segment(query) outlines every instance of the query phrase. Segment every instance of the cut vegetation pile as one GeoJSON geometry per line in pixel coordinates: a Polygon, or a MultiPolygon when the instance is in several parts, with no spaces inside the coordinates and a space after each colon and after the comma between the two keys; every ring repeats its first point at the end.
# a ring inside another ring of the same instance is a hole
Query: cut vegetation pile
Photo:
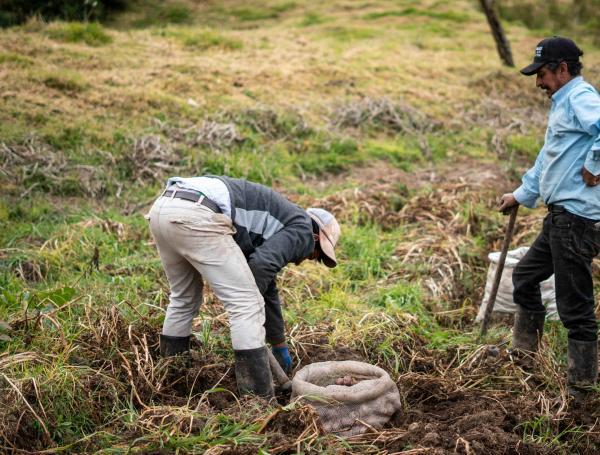
{"type": "MultiPolygon", "coordinates": [[[[564,378],[566,335],[560,323],[549,323],[536,359],[513,360],[507,350],[511,326],[498,322],[483,340],[473,322],[485,285],[488,252],[500,249],[506,218],[496,212],[498,195],[514,189],[522,172],[532,163],[542,141],[548,105],[531,80],[500,66],[485,19],[473,2],[404,1],[352,2],[128,2],[105,23],[29,21],[0,33],[0,255],[0,453],[307,453],[508,454],[599,453],[597,393],[582,407],[567,401],[564,378]],[[279,403],[237,396],[227,316],[210,290],[206,288],[189,355],[163,360],[158,354],[158,339],[168,300],[168,287],[144,215],[170,175],[229,174],[272,186],[300,205],[331,209],[342,225],[337,268],[329,270],[315,263],[286,267],[279,279],[290,348],[296,370],[310,363],[331,360],[357,360],[382,367],[398,386],[403,406],[386,427],[346,439],[325,434],[313,408],[279,395],[279,403]]],[[[518,65],[527,62],[542,32],[514,23],[507,28],[518,65]]],[[[544,210],[520,210],[512,246],[527,245],[538,232],[544,210]]],[[[600,52],[587,38],[575,36],[586,52],[586,70],[600,67],[600,52]]],[[[596,283],[600,283],[600,266],[593,264],[596,283]]],[[[599,82],[595,71],[588,72],[592,84],[599,82]]]]}

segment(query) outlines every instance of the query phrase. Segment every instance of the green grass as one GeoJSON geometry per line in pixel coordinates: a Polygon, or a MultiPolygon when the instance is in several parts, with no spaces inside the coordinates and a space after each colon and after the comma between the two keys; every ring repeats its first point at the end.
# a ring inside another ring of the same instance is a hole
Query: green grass
{"type": "MultiPolygon", "coordinates": [[[[341,2],[325,5],[302,2],[202,2],[171,0],[136,3],[108,24],[34,21],[3,31],[0,37],[0,187],[0,322],[0,345],[2,373],[14,382],[48,428],[51,440],[43,440],[43,427],[0,374],[0,408],[29,437],[19,448],[74,453],[202,453],[209,449],[270,453],[289,436],[289,452],[315,453],[399,450],[409,446],[358,445],[330,437],[308,435],[299,443],[279,427],[256,430],[276,408],[232,400],[230,409],[207,407],[210,399],[227,395],[220,386],[191,397],[187,390],[171,394],[173,381],[156,379],[171,370],[156,357],[157,339],[169,299],[168,285],[144,216],[169,175],[229,174],[275,187],[301,206],[323,206],[336,213],[342,226],[337,269],[311,263],[287,267],[279,276],[286,324],[295,353],[332,346],[383,366],[402,386],[406,407],[419,408],[451,390],[487,398],[499,392],[523,397],[515,378],[521,373],[507,362],[484,369],[458,367],[486,343],[500,344],[510,339],[509,327],[498,325],[481,341],[473,319],[485,279],[486,253],[497,246],[506,222],[493,208],[498,182],[481,182],[480,171],[506,172],[513,180],[501,183],[508,191],[538,152],[544,125],[524,116],[519,75],[500,68],[485,20],[472,2],[440,2],[416,7],[410,2],[341,2]],[[497,114],[521,122],[522,129],[501,137],[506,156],[497,156],[493,144],[497,114]],[[217,138],[197,140],[204,122],[233,126],[239,138],[230,144],[217,138]],[[139,138],[160,136],[162,149],[135,150],[139,138]],[[392,100],[382,114],[370,118],[366,101],[392,100]],[[341,107],[360,119],[341,128],[335,121],[341,107]],[[132,389],[132,380],[146,401],[141,406],[132,389]],[[440,396],[428,384],[448,383],[440,396]],[[169,390],[168,397],[154,390],[158,385],[169,390]],[[448,276],[447,288],[432,292],[448,276]],[[197,422],[192,432],[181,422],[197,422]],[[488,112],[490,97],[497,112],[488,112]]],[[[196,380],[201,381],[215,369],[225,374],[233,359],[224,313],[209,290],[193,331],[199,356],[210,360],[196,380]]],[[[525,441],[568,452],[583,452],[580,436],[593,428],[585,423],[562,426],[535,407],[513,432],[525,441]]],[[[555,375],[531,374],[535,397],[556,404],[565,360],[566,332],[559,323],[547,324],[543,357],[562,371],[555,375]]],[[[516,23],[509,29],[516,59],[528,60],[537,38],[516,23]]],[[[525,244],[533,238],[539,211],[520,211],[519,240],[525,244]]],[[[277,422],[304,428],[297,404],[277,422]]],[[[585,41],[586,68],[598,67],[598,49],[585,41]]],[[[531,102],[530,110],[545,114],[546,107],[531,102]]]]}
{"type": "Polygon", "coordinates": [[[304,27],[308,27],[322,24],[328,21],[327,17],[315,12],[307,12],[304,17],[300,23],[300,26],[304,27]]]}
{"type": "Polygon", "coordinates": [[[70,43],[84,43],[90,46],[100,46],[108,44],[112,42],[112,38],[99,23],[81,23],[77,22],[59,23],[52,23],[47,29],[46,32],[49,37],[55,40],[70,43]]]}
{"type": "Polygon", "coordinates": [[[80,74],[73,72],[59,72],[50,71],[43,73],[37,73],[34,77],[41,79],[41,81],[46,87],[60,91],[69,94],[75,94],[83,91],[90,86],[80,74]]]}
{"type": "Polygon", "coordinates": [[[132,21],[132,26],[141,28],[166,26],[172,24],[186,25],[194,22],[194,14],[187,4],[175,2],[166,2],[154,1],[148,3],[142,11],[144,13],[139,17],[132,21]]]}
{"type": "Polygon", "coordinates": [[[212,30],[197,31],[194,29],[185,29],[181,28],[175,29],[172,28],[168,29],[162,29],[157,32],[157,35],[162,36],[172,37],[176,39],[189,49],[202,51],[217,48],[225,50],[238,50],[243,48],[243,42],[238,39],[232,38],[212,30]]]}
{"type": "Polygon", "coordinates": [[[337,27],[330,27],[326,29],[327,36],[341,42],[353,41],[358,40],[366,40],[374,38],[378,36],[377,30],[371,28],[359,27],[335,26],[337,27]]]}
{"type": "Polygon", "coordinates": [[[284,2],[267,7],[260,7],[248,6],[232,8],[223,11],[240,21],[248,22],[253,21],[258,21],[278,18],[285,12],[292,10],[296,7],[296,3],[292,2],[284,2]]]}
{"type": "Polygon", "coordinates": [[[16,65],[22,67],[26,67],[31,66],[35,63],[33,59],[27,57],[20,54],[8,52],[0,52],[0,64],[9,65],[16,65]]]}
{"type": "Polygon", "coordinates": [[[413,7],[411,7],[401,10],[393,10],[369,13],[364,16],[364,19],[369,20],[376,20],[389,17],[403,17],[418,16],[440,20],[443,20],[458,23],[464,23],[469,21],[470,17],[468,14],[454,11],[446,11],[444,12],[418,9],[413,7]]]}

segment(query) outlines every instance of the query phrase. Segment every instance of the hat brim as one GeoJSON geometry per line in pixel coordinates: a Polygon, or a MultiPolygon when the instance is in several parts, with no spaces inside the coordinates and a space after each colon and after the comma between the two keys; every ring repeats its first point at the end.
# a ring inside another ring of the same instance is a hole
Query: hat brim
{"type": "Polygon", "coordinates": [[[323,225],[320,219],[312,214],[309,213],[310,217],[316,222],[319,228],[319,245],[321,250],[323,254],[321,259],[324,264],[329,268],[333,268],[337,266],[337,261],[334,250],[334,245],[329,239],[327,235],[324,231],[323,225]]]}
{"type": "Polygon", "coordinates": [[[545,62],[532,62],[531,64],[527,66],[520,70],[520,71],[523,75],[530,76],[536,74],[539,69],[547,63],[545,62]]]}
{"type": "Polygon", "coordinates": [[[319,245],[323,254],[322,258],[322,262],[329,268],[333,268],[337,266],[337,262],[335,254],[333,245],[327,238],[323,236],[321,231],[319,238],[319,245]]]}

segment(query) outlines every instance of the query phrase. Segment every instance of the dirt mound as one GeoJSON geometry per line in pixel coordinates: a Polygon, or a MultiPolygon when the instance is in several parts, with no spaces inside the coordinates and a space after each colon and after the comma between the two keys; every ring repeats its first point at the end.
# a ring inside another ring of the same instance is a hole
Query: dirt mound
{"type": "MultiPolygon", "coordinates": [[[[486,396],[480,391],[456,391],[441,395],[438,381],[433,382],[434,393],[414,403],[409,402],[407,411],[394,422],[395,426],[406,429],[406,435],[395,449],[400,450],[408,445],[453,451],[457,453],[475,453],[498,454],[516,453],[525,454],[548,453],[537,446],[523,443],[520,436],[515,433],[515,428],[520,420],[525,417],[512,396],[493,397],[486,396]]],[[[410,389],[411,385],[403,381],[403,387],[410,389]]]]}

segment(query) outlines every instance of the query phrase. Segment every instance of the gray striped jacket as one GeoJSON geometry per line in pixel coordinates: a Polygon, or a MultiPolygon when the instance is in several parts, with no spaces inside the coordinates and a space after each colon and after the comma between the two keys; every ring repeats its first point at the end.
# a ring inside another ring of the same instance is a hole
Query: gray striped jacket
{"type": "Polygon", "coordinates": [[[236,230],[234,239],[244,254],[255,278],[258,288],[265,299],[267,342],[278,343],[285,340],[278,293],[275,281],[277,273],[289,263],[304,259],[314,251],[313,223],[306,211],[268,187],[241,179],[237,179],[224,176],[210,176],[221,179],[228,188],[231,200],[232,220],[236,230]]]}

